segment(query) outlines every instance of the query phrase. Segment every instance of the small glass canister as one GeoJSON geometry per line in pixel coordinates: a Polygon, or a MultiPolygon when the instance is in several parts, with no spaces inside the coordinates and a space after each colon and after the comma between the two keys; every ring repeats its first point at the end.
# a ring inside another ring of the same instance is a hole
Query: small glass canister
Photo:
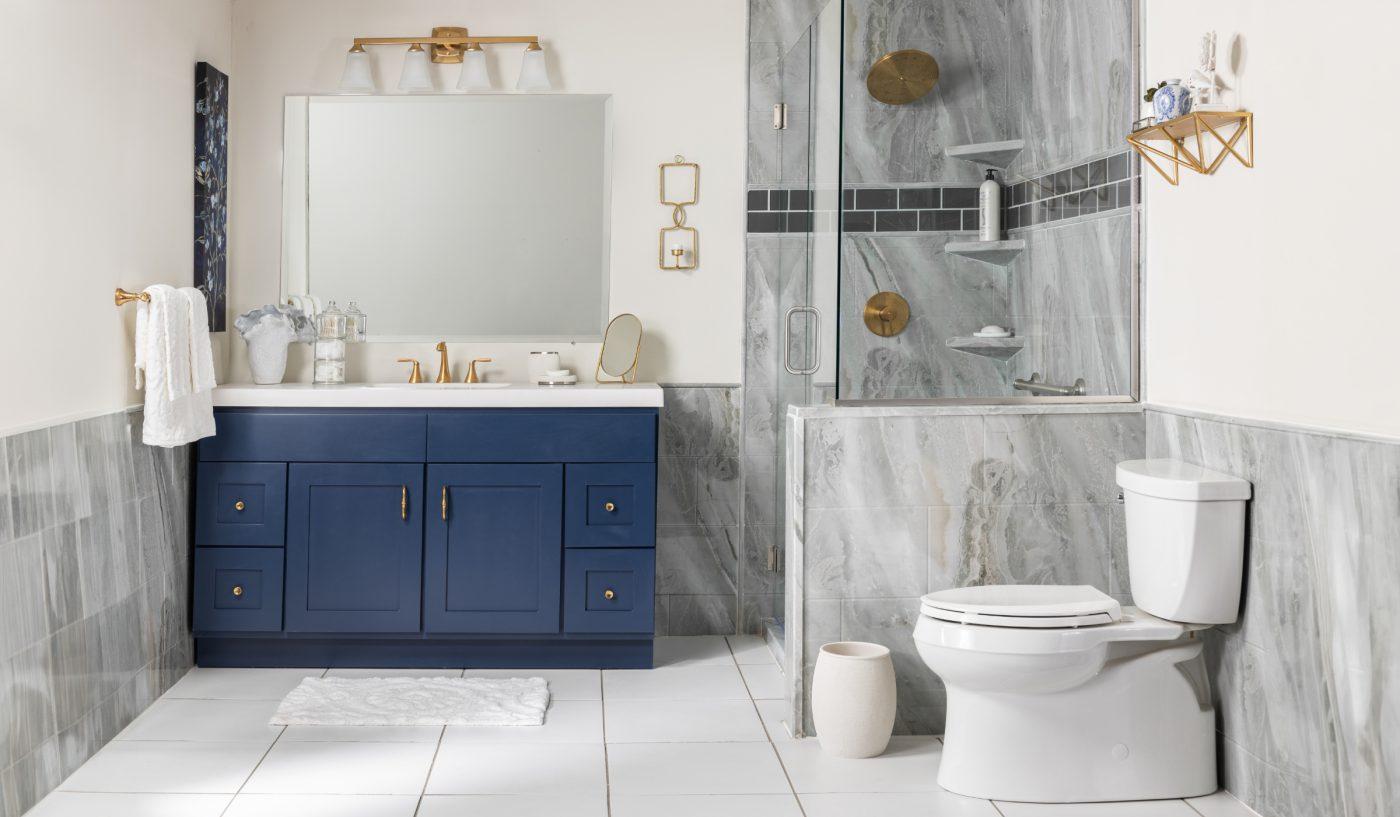
{"type": "Polygon", "coordinates": [[[367,315],[361,311],[355,301],[351,301],[346,311],[347,329],[346,341],[354,343],[362,343],[366,341],[367,335],[367,315]]]}
{"type": "Polygon", "coordinates": [[[332,301],[318,318],[318,329],[315,344],[313,383],[318,384],[343,384],[345,380],[345,370],[347,327],[347,315],[332,301]]]}

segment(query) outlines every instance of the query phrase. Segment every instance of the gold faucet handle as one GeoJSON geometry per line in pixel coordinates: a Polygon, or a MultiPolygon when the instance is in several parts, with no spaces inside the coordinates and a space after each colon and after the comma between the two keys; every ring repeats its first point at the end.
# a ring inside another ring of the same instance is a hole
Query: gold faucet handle
{"type": "Polygon", "coordinates": [[[420,363],[417,359],[407,358],[399,358],[397,362],[404,363],[411,363],[412,365],[408,383],[422,383],[420,363]]]}
{"type": "Polygon", "coordinates": [[[466,378],[463,382],[470,383],[476,383],[481,382],[476,368],[478,363],[492,363],[492,358],[476,358],[471,361],[466,378]]]}

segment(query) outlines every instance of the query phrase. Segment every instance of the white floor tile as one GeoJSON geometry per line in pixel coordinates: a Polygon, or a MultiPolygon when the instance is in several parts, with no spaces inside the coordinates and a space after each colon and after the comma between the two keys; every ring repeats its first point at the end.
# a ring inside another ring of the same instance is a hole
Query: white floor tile
{"type": "Polygon", "coordinates": [[[155,741],[114,741],[99,751],[61,784],[60,789],[68,791],[184,793],[236,793],[268,750],[266,744],[204,743],[155,741]]]}
{"type": "Polygon", "coordinates": [[[792,794],[762,794],[758,795],[671,795],[649,796],[613,796],[611,817],[743,817],[803,817],[796,799],[792,794]]]}
{"type": "Polygon", "coordinates": [[[793,736],[789,722],[793,717],[786,700],[766,699],[754,702],[767,733],[768,739],[774,742],[797,740],[793,736]]]}
{"type": "Polygon", "coordinates": [[[933,737],[894,737],[883,756],[866,759],[843,759],[826,755],[815,738],[775,743],[794,788],[799,794],[835,792],[865,793],[872,792],[910,792],[939,790],[936,780],[941,744],[933,737]]]}
{"type": "Polygon", "coordinates": [[[727,666],[714,665],[665,667],[651,670],[607,670],[602,673],[605,699],[648,699],[693,700],[711,699],[750,700],[749,694],[737,667],[731,663],[727,666]]]}
{"type": "Polygon", "coordinates": [[[583,796],[493,795],[430,795],[423,798],[417,817],[608,817],[607,796],[600,794],[583,796]]]}
{"type": "Polygon", "coordinates": [[[248,793],[283,794],[420,794],[437,748],[434,743],[279,742],[271,750],[242,790],[248,793]]]}
{"type": "Polygon", "coordinates": [[[849,817],[854,814],[877,814],[881,817],[999,817],[999,812],[989,801],[961,796],[940,790],[927,792],[887,793],[832,793],[799,795],[806,817],[849,817]]]}
{"type": "Polygon", "coordinates": [[[1208,796],[1186,799],[1187,803],[1204,817],[1260,817],[1257,813],[1227,791],[1222,790],[1208,796]]]}
{"type": "Polygon", "coordinates": [[[614,796],[680,794],[773,794],[790,793],[791,789],[771,745],[767,743],[633,743],[608,745],[609,778],[614,796]]]}
{"type": "Polygon", "coordinates": [[[764,639],[757,636],[729,636],[727,639],[737,664],[747,665],[777,664],[776,660],[764,639]]]}
{"type": "Polygon", "coordinates": [[[693,636],[691,637],[659,637],[654,640],[654,667],[723,665],[728,666],[735,664],[725,637],[721,636],[693,636]]]}
{"type": "Polygon", "coordinates": [[[614,699],[608,701],[606,711],[606,730],[608,743],[657,742],[765,741],[767,737],[752,701],[704,700],[683,701],[614,699]]]}
{"type": "Polygon", "coordinates": [[[777,664],[763,664],[744,665],[740,667],[745,682],[751,695],[755,699],[784,699],[785,688],[783,676],[777,664]]]}
{"type": "Polygon", "coordinates": [[[117,736],[116,740],[144,740],[261,743],[266,749],[277,737],[284,727],[269,725],[268,721],[278,706],[278,701],[254,701],[203,699],[167,699],[156,701],[117,736]]]}
{"type": "Polygon", "coordinates": [[[473,743],[603,743],[602,701],[552,701],[546,713],[545,723],[540,726],[516,726],[494,727],[470,726],[448,726],[444,738],[444,744],[473,743]]]}
{"type": "Polygon", "coordinates": [[[382,743],[437,743],[443,734],[443,726],[310,726],[295,725],[287,727],[280,742],[359,742],[382,743]]]}
{"type": "Polygon", "coordinates": [[[219,817],[229,802],[231,796],[227,794],[98,793],[57,791],[52,793],[27,813],[25,817],[147,817],[219,817]]]}
{"type": "Polygon", "coordinates": [[[441,746],[427,788],[427,794],[469,794],[600,795],[606,793],[604,747],[600,744],[565,743],[553,744],[476,744],[460,742],[441,746]]]}
{"type": "Polygon", "coordinates": [[[239,668],[202,668],[196,667],[177,682],[163,697],[168,698],[236,699],[241,700],[281,700],[306,677],[320,677],[325,669],[239,668]]]}
{"type": "Polygon", "coordinates": [[[359,678],[392,678],[407,677],[414,678],[437,677],[462,677],[463,669],[415,669],[393,668],[331,668],[326,673],[326,677],[359,678]]]}
{"type": "Polygon", "coordinates": [[[290,794],[244,794],[237,795],[224,817],[413,817],[418,803],[418,795],[364,795],[290,794]]]}
{"type": "Polygon", "coordinates": [[[599,670],[563,669],[545,670],[517,669],[467,669],[464,677],[507,678],[542,677],[547,681],[551,700],[601,700],[601,674],[599,670]]]}
{"type": "Polygon", "coordinates": [[[1048,804],[996,801],[996,806],[1004,817],[1200,817],[1193,809],[1181,800],[1157,800],[1152,801],[1057,804],[1048,804]]]}

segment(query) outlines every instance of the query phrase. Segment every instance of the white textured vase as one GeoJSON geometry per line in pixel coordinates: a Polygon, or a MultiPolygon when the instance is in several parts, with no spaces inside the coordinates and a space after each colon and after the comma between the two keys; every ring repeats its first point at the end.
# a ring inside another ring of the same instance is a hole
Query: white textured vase
{"type": "Polygon", "coordinates": [[[811,700],[813,722],[822,748],[827,754],[844,758],[869,758],[881,754],[889,742],[896,714],[896,687],[894,670],[889,649],[881,645],[862,642],[834,642],[821,647],[816,661],[811,700]]]}
{"type": "Polygon", "coordinates": [[[277,384],[282,382],[287,367],[289,339],[284,332],[264,332],[248,341],[248,361],[254,383],[261,385],[277,384]]]}

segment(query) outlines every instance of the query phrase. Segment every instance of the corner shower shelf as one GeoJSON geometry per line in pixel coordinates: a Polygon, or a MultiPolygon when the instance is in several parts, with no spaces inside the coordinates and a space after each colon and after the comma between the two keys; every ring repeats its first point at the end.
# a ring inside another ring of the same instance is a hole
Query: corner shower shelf
{"type": "Polygon", "coordinates": [[[1206,175],[1212,175],[1227,157],[1232,155],[1246,168],[1254,167],[1254,133],[1252,113],[1244,111],[1197,111],[1134,131],[1126,137],[1131,147],[1171,185],[1177,185],[1182,167],[1206,175]],[[1212,160],[1207,158],[1206,148],[1211,136],[1218,145],[1218,151],[1212,160]],[[1148,142],[1168,142],[1173,150],[1169,153],[1148,142]],[[1247,136],[1244,153],[1237,151],[1236,146],[1247,136]],[[1228,130],[1230,125],[1235,126],[1226,137],[1220,129],[1228,130]],[[1170,168],[1170,176],[1163,164],[1170,168]]]}
{"type": "Polygon", "coordinates": [[[1007,140],[1002,141],[951,146],[946,149],[946,153],[949,157],[961,159],[978,164],[1003,169],[1009,166],[1024,149],[1024,140],[1007,140]]]}
{"type": "Polygon", "coordinates": [[[999,361],[1005,361],[1019,352],[1024,347],[1024,340],[1019,337],[987,338],[971,336],[949,338],[945,344],[950,348],[995,359],[999,361]]]}
{"type": "Polygon", "coordinates": [[[950,242],[945,245],[945,252],[966,257],[992,265],[1004,267],[1010,265],[1013,261],[1026,247],[1025,240],[1005,240],[1001,241],[974,241],[950,242]]]}

